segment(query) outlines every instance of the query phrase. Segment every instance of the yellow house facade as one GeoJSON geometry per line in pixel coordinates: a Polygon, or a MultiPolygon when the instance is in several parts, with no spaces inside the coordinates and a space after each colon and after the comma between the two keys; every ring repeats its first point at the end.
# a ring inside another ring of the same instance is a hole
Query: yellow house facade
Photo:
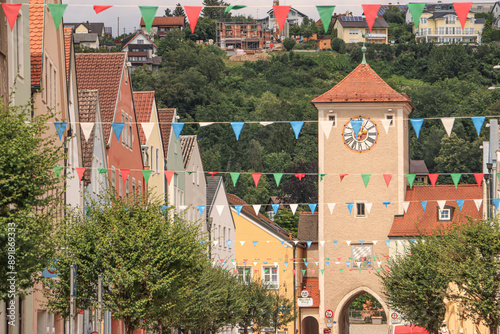
{"type": "MultiPolygon", "coordinates": [[[[302,247],[297,245],[297,240],[293,238],[284,230],[260,213],[256,214],[254,208],[246,203],[237,196],[232,194],[227,194],[228,200],[231,206],[231,211],[235,225],[235,260],[238,276],[245,281],[250,280],[260,280],[290,300],[295,300],[297,286],[300,286],[295,265],[295,259],[302,257],[302,247]],[[242,206],[239,212],[238,205],[242,206]]],[[[294,334],[298,331],[298,319],[279,329],[279,333],[294,334]]]]}
{"type": "Polygon", "coordinates": [[[389,26],[384,18],[378,17],[375,21],[371,32],[370,32],[365,18],[361,16],[341,16],[334,22],[334,27],[337,31],[337,37],[344,40],[345,43],[357,43],[364,42],[378,44],[388,44],[388,30],[389,26]]]}
{"type": "Polygon", "coordinates": [[[413,25],[413,30],[417,42],[451,43],[481,43],[481,35],[485,23],[485,19],[477,18],[479,19],[474,18],[474,13],[469,13],[463,29],[462,30],[461,24],[455,12],[447,10],[438,10],[433,12],[422,12],[417,30],[413,25]]]}

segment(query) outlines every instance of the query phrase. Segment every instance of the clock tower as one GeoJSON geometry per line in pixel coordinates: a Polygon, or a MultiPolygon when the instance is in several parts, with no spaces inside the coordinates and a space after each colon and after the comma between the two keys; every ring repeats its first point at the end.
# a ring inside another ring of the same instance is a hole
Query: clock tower
{"type": "Polygon", "coordinates": [[[387,316],[389,311],[376,271],[386,263],[389,252],[386,242],[395,216],[403,214],[402,203],[405,199],[406,181],[409,165],[408,117],[413,109],[409,98],[397,92],[381,79],[365,61],[330,90],[311,101],[318,110],[318,125],[319,172],[326,175],[319,185],[318,241],[325,241],[323,247],[319,247],[320,269],[324,269],[324,274],[319,276],[319,303],[318,313],[314,315],[319,325],[319,329],[331,328],[332,334],[349,334],[349,304],[361,294],[369,293],[381,303],[387,316]],[[334,313],[330,319],[324,315],[329,309],[334,313]]]}

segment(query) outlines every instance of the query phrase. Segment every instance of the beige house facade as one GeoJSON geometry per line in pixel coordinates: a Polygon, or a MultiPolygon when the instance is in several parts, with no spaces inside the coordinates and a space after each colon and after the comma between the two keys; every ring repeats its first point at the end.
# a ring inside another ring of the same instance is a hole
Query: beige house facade
{"type": "Polygon", "coordinates": [[[361,16],[341,16],[334,22],[334,27],[337,31],[337,37],[341,39],[346,43],[358,43],[362,42],[378,44],[388,44],[388,30],[389,26],[385,20],[381,17],[376,18],[371,33],[369,30],[365,17],[361,16]]]}

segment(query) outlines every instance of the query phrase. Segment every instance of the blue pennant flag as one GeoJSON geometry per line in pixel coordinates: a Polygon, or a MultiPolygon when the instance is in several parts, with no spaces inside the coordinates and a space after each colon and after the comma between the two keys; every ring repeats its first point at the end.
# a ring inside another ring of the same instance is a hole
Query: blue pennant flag
{"type": "Polygon", "coordinates": [[[287,267],[288,263],[289,262],[284,262],[285,267],[287,267]]]}
{"type": "Polygon", "coordinates": [[[205,241],[200,241],[200,243],[202,246],[203,248],[205,245],[205,241]]]}
{"type": "Polygon", "coordinates": [[[298,139],[300,133],[304,123],[303,121],[292,121],[290,123],[295,135],[295,138],[298,139]]]}
{"type": "Polygon", "coordinates": [[[421,204],[424,211],[426,211],[427,201],[420,201],[421,204]]]}
{"type": "Polygon", "coordinates": [[[336,246],[338,242],[337,240],[333,240],[334,245],[336,246]]]}
{"type": "Polygon", "coordinates": [[[346,262],[346,266],[349,267],[351,262],[346,262]]]}
{"type": "Polygon", "coordinates": [[[177,140],[179,140],[179,136],[180,136],[185,123],[172,123],[172,127],[176,136],[177,140]]]}
{"type": "Polygon", "coordinates": [[[229,249],[231,245],[231,243],[233,241],[230,240],[227,240],[226,242],[229,249]]]}
{"type": "Polygon", "coordinates": [[[313,215],[314,215],[317,205],[316,203],[310,203],[308,204],[313,215]]]}
{"type": "Polygon", "coordinates": [[[161,206],[161,210],[164,215],[166,210],[167,210],[168,206],[169,205],[165,206],[161,206]]]}
{"type": "Polygon", "coordinates": [[[492,199],[493,202],[497,210],[498,210],[499,205],[500,203],[500,199],[492,199]]]}
{"type": "Polygon", "coordinates": [[[308,247],[309,249],[312,243],[312,241],[306,241],[308,247]]]}
{"type": "Polygon", "coordinates": [[[238,215],[240,215],[240,213],[242,209],[243,205],[236,205],[234,206],[236,210],[238,215]]]}
{"type": "Polygon", "coordinates": [[[304,262],[305,266],[308,267],[309,262],[304,262]]]}
{"type": "Polygon", "coordinates": [[[238,141],[243,127],[245,123],[243,122],[232,122],[230,123],[232,127],[236,137],[237,141],[238,141]]]}
{"type": "Polygon", "coordinates": [[[259,241],[253,241],[254,247],[256,247],[256,246],[258,242],[259,241]]]}
{"type": "Polygon", "coordinates": [[[390,240],[386,240],[385,242],[387,246],[388,248],[391,241],[390,240]]]}
{"type": "Polygon", "coordinates": [[[383,204],[385,205],[386,209],[390,203],[391,202],[383,202],[383,204]]]}
{"type": "Polygon", "coordinates": [[[285,241],[284,240],[280,240],[280,242],[283,246],[285,241]]]}
{"type": "Polygon", "coordinates": [[[351,126],[353,129],[353,136],[357,138],[358,135],[361,129],[363,122],[363,120],[351,120],[350,122],[351,126]]]}
{"type": "Polygon", "coordinates": [[[329,263],[331,262],[325,262],[326,265],[329,266],[329,263]]]}
{"type": "Polygon", "coordinates": [[[361,245],[365,244],[364,243],[364,240],[360,240],[361,245]]]}
{"type": "Polygon", "coordinates": [[[460,211],[462,211],[463,203],[464,205],[464,200],[456,200],[458,206],[460,211]]]}
{"type": "Polygon", "coordinates": [[[272,207],[274,211],[275,215],[276,215],[280,204],[272,204],[272,207]]]}
{"type": "Polygon", "coordinates": [[[472,120],[476,129],[478,135],[479,137],[480,133],[482,127],[485,120],[485,117],[483,116],[479,117],[471,117],[472,120]]]}
{"type": "Polygon", "coordinates": [[[350,214],[352,214],[352,211],[354,203],[346,203],[347,206],[349,210],[350,214]]]}
{"type": "Polygon", "coordinates": [[[67,122],[54,122],[54,125],[60,140],[62,140],[62,137],[64,133],[64,131],[67,125],[67,122]]]}
{"type": "Polygon", "coordinates": [[[423,118],[420,118],[416,119],[410,119],[412,125],[416,133],[417,139],[419,136],[419,134],[423,124],[424,120],[423,118]]]}
{"type": "Polygon", "coordinates": [[[203,213],[205,209],[206,206],[204,205],[198,205],[198,209],[200,213],[200,215],[203,215],[203,213]]]}
{"type": "Polygon", "coordinates": [[[121,134],[125,125],[125,123],[121,122],[113,122],[111,123],[112,129],[113,131],[117,140],[117,142],[119,142],[121,134]]]}

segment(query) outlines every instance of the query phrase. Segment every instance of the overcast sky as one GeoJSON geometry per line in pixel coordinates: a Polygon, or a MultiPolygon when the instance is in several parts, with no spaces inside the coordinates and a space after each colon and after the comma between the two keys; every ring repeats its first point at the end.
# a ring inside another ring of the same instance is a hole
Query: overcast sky
{"type": "MultiPolygon", "coordinates": [[[[141,16],[138,5],[150,5],[159,6],[156,16],[163,16],[165,8],[169,8],[174,9],[176,4],[180,2],[182,5],[195,6],[202,5],[203,0],[170,0],[166,1],[152,0],[110,0],[106,1],[86,0],[63,0],[63,3],[68,4],[64,17],[64,22],[102,22],[107,26],[111,26],[113,30],[113,35],[117,35],[118,23],[119,18],[120,35],[125,30],[126,34],[132,32],[139,27],[141,16]],[[96,4],[103,5],[117,5],[109,9],[96,15],[92,6],[96,4]]],[[[361,5],[371,3],[388,4],[390,1],[370,0],[365,0],[339,1],[333,4],[331,0],[314,0],[313,2],[301,0],[281,0],[279,5],[290,5],[303,13],[316,20],[320,18],[315,7],[317,5],[336,5],[335,12],[338,13],[353,12],[354,15],[362,15],[361,5]]],[[[272,7],[272,0],[232,0],[234,1],[226,1],[232,5],[247,5],[247,8],[232,12],[251,16],[255,18],[261,18],[267,16],[266,12],[272,7]]],[[[392,4],[407,4],[409,1],[401,2],[394,1],[392,4]]],[[[464,2],[470,0],[452,0],[459,2],[464,2]]],[[[414,2],[420,2],[416,0],[414,2]]]]}

